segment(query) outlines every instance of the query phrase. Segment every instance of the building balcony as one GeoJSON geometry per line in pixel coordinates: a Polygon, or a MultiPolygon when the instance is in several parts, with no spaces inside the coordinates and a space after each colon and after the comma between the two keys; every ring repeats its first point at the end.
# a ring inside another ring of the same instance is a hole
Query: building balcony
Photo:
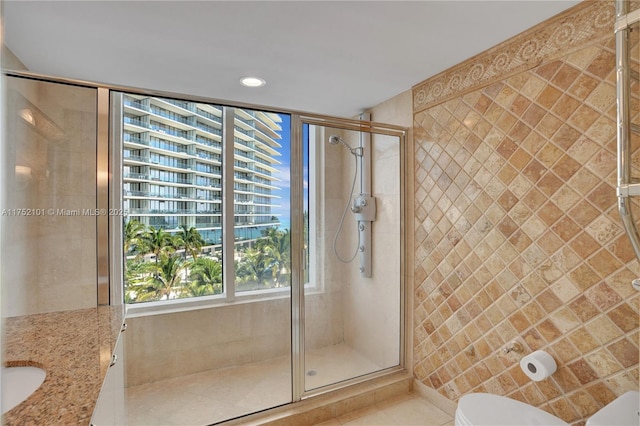
{"type": "Polygon", "coordinates": [[[123,116],[123,121],[124,123],[146,128],[149,128],[149,123],[141,118],[125,116],[124,118],[123,116]]]}
{"type": "Polygon", "coordinates": [[[220,136],[222,136],[222,129],[218,129],[200,122],[196,122],[194,126],[198,129],[202,131],[220,136]]]}
{"type": "Polygon", "coordinates": [[[124,196],[128,198],[161,198],[166,199],[189,200],[192,198],[188,195],[176,194],[166,194],[156,193],[148,191],[134,191],[130,190],[128,191],[124,191],[124,196]]]}
{"type": "Polygon", "coordinates": [[[123,157],[123,161],[128,162],[126,161],[140,162],[145,163],[149,163],[150,159],[148,156],[132,155],[126,155],[123,157]]]}
{"type": "Polygon", "coordinates": [[[174,184],[188,185],[192,185],[192,179],[174,178],[163,178],[156,176],[150,176],[149,174],[139,173],[124,173],[122,177],[126,180],[128,179],[135,180],[143,180],[147,181],[160,182],[174,184]]]}
{"type": "Polygon", "coordinates": [[[122,177],[126,179],[145,180],[151,180],[151,178],[149,174],[137,173],[124,173],[122,177]]]}
{"type": "Polygon", "coordinates": [[[123,102],[125,106],[129,106],[137,109],[145,111],[149,111],[149,107],[146,105],[140,100],[135,100],[131,98],[125,97],[123,102]]]}
{"type": "Polygon", "coordinates": [[[160,209],[138,208],[130,208],[129,213],[133,215],[139,215],[143,214],[145,215],[149,214],[158,215],[165,215],[184,214],[195,213],[195,209],[160,209]]]}
{"type": "Polygon", "coordinates": [[[131,135],[125,133],[124,136],[123,141],[125,145],[130,144],[137,144],[147,146],[149,146],[149,141],[142,138],[138,136],[129,136],[131,135]]]}
{"type": "Polygon", "coordinates": [[[159,107],[152,105],[149,111],[154,114],[168,119],[188,125],[192,126],[194,122],[194,118],[190,117],[183,116],[179,114],[169,111],[163,109],[159,107]]]}
{"type": "Polygon", "coordinates": [[[199,229],[206,228],[221,228],[221,222],[219,222],[213,221],[215,222],[197,223],[195,224],[195,228],[199,229]]]}
{"type": "Polygon", "coordinates": [[[219,117],[213,114],[203,110],[200,108],[196,108],[196,113],[200,116],[204,117],[219,124],[222,124],[221,117],[219,117]]]}
{"type": "Polygon", "coordinates": [[[214,148],[221,150],[222,148],[222,143],[217,141],[211,140],[201,137],[196,136],[195,141],[200,144],[214,148]]]}

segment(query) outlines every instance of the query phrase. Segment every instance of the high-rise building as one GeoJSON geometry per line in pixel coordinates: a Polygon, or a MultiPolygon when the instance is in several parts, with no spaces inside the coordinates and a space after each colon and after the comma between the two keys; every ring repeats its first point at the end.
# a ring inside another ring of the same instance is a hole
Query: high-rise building
{"type": "MultiPolygon", "coordinates": [[[[124,207],[130,218],[149,226],[175,232],[182,225],[197,228],[210,248],[221,245],[223,184],[222,167],[222,106],[127,94],[123,96],[123,169],[124,207]]],[[[282,117],[274,113],[235,108],[234,122],[234,236],[237,244],[254,240],[259,237],[264,229],[280,225],[279,213],[274,210],[278,205],[276,166],[281,163],[275,158],[279,156],[282,117]]]]}

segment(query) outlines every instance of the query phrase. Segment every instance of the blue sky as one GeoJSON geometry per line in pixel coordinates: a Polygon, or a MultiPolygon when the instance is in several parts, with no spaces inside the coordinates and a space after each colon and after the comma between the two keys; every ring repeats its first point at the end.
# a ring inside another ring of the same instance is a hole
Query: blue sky
{"type": "Polygon", "coordinates": [[[281,181],[274,183],[282,189],[273,192],[281,198],[275,202],[281,206],[273,209],[274,213],[281,213],[280,219],[282,223],[282,227],[290,229],[290,162],[291,140],[290,136],[291,132],[290,116],[285,114],[280,114],[282,121],[281,125],[283,130],[280,133],[283,138],[279,141],[283,148],[279,149],[281,156],[275,158],[282,164],[277,166],[278,172],[274,175],[281,181]]]}
{"type": "MultiPolygon", "coordinates": [[[[282,154],[277,159],[281,164],[277,166],[278,171],[275,175],[280,181],[275,184],[282,189],[275,191],[275,194],[282,197],[275,202],[280,206],[273,209],[274,213],[280,213],[281,227],[291,229],[290,221],[291,175],[290,171],[291,135],[291,119],[290,115],[280,114],[282,121],[282,130],[280,133],[283,138],[279,141],[282,147],[279,151],[282,154]]],[[[304,163],[303,189],[304,205],[303,209],[308,210],[308,165],[309,161],[307,144],[308,138],[308,125],[303,125],[302,140],[305,145],[303,148],[304,163]]]]}

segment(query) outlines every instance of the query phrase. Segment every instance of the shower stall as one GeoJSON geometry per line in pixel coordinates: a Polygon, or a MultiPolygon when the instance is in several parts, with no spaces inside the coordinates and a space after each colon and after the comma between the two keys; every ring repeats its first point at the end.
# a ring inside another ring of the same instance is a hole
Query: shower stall
{"type": "Polygon", "coordinates": [[[9,182],[16,182],[6,206],[39,209],[38,228],[12,233],[10,244],[22,248],[3,273],[18,284],[3,290],[3,299],[21,301],[3,312],[10,316],[24,316],[52,310],[66,311],[98,305],[125,305],[127,327],[116,343],[117,362],[110,369],[93,417],[92,424],[211,424],[286,405],[404,369],[403,172],[405,129],[361,119],[341,119],[246,105],[232,105],[208,99],[98,85],[15,72],[5,76],[5,92],[20,99],[5,109],[5,119],[21,129],[5,149],[9,182]],[[31,289],[45,278],[31,277],[29,247],[42,251],[46,230],[55,234],[38,259],[51,259],[52,279],[60,278],[60,284],[48,282],[46,300],[33,299],[31,289]],[[54,243],[68,240],[83,254],[64,256],[54,243]],[[152,249],[151,235],[164,239],[164,248],[152,249]],[[74,178],[76,169],[83,171],[82,182],[74,178]],[[188,232],[200,242],[187,244],[188,232]],[[26,110],[39,115],[31,123],[26,110]],[[63,220],[66,228],[52,226],[63,220]],[[60,187],[59,194],[48,188],[60,187]]]}
{"type": "Polygon", "coordinates": [[[309,213],[308,274],[301,303],[303,316],[305,392],[396,366],[401,365],[402,350],[401,287],[396,285],[397,277],[401,275],[401,214],[400,149],[398,136],[379,133],[360,127],[342,128],[333,123],[309,119],[303,122],[307,151],[304,162],[309,168],[305,198],[309,213]],[[336,137],[349,149],[325,143],[336,137]],[[325,360],[330,362],[322,368],[315,366],[325,360]]]}

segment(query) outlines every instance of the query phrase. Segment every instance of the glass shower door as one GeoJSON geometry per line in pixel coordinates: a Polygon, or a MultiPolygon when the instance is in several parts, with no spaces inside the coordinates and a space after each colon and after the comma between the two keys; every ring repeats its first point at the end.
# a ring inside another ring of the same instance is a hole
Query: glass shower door
{"type": "Polygon", "coordinates": [[[401,178],[400,174],[401,136],[309,123],[303,133],[308,164],[305,189],[305,232],[309,258],[304,290],[304,392],[312,392],[317,389],[351,382],[355,379],[401,365],[401,313],[402,307],[401,272],[401,178]]]}

